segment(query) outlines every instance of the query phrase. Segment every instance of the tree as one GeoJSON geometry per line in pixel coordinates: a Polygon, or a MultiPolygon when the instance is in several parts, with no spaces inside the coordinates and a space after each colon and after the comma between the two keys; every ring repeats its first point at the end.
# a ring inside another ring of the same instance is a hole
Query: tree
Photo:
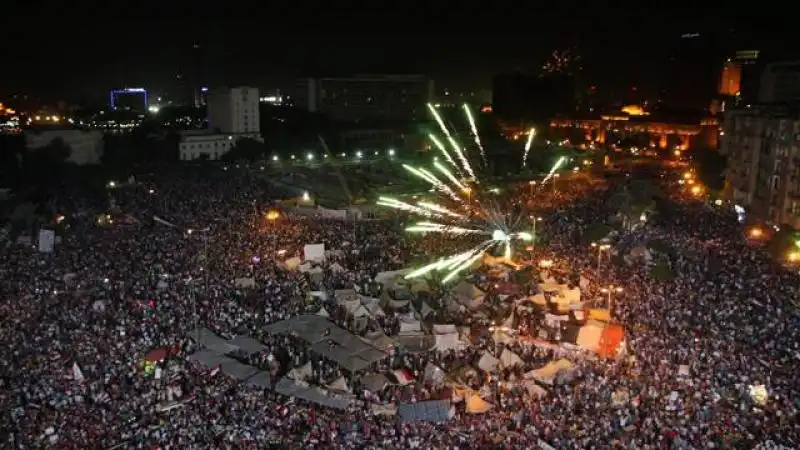
{"type": "Polygon", "coordinates": [[[603,223],[596,222],[589,225],[583,234],[583,238],[585,242],[595,242],[605,238],[614,230],[611,227],[603,223]]]}
{"type": "Polygon", "coordinates": [[[770,255],[777,259],[784,259],[790,253],[797,250],[798,245],[797,244],[800,240],[800,233],[791,226],[785,224],[780,227],[780,230],[773,235],[766,248],[770,255]]]}
{"type": "Polygon", "coordinates": [[[657,264],[651,267],[650,273],[653,278],[659,281],[665,282],[673,280],[676,277],[671,267],[667,264],[657,264]]]}
{"type": "Polygon", "coordinates": [[[224,161],[229,162],[244,160],[252,162],[263,159],[265,156],[265,147],[263,143],[257,140],[248,138],[242,138],[237,141],[231,150],[224,154],[221,159],[224,161]]]}

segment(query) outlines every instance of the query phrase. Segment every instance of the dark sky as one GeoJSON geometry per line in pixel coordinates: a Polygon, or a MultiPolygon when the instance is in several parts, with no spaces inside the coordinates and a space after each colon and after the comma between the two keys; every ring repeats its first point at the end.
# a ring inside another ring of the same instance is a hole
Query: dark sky
{"type": "Polygon", "coordinates": [[[484,9],[452,8],[431,3],[427,9],[416,3],[393,10],[391,2],[379,13],[344,7],[326,9],[315,3],[298,4],[294,11],[272,2],[258,8],[219,7],[220,2],[189,2],[180,0],[165,2],[138,2],[139,8],[126,12],[118,6],[110,10],[84,7],[75,9],[61,3],[30,1],[17,10],[4,11],[1,19],[5,29],[26,29],[16,43],[3,46],[0,94],[15,92],[35,93],[44,97],[73,99],[106,92],[109,88],[126,85],[162,89],[172,84],[176,74],[191,69],[191,44],[196,40],[202,43],[209,85],[249,84],[264,88],[286,86],[294,77],[347,75],[357,73],[423,73],[434,77],[438,87],[489,88],[493,73],[516,68],[533,71],[553,49],[575,46],[584,57],[584,76],[602,88],[617,89],[634,84],[649,90],[671,82],[664,67],[672,59],[691,60],[706,65],[688,77],[706,77],[723,55],[733,50],[764,45],[762,41],[780,41],[786,36],[778,32],[759,33],[753,15],[737,17],[735,13],[709,15],[704,11],[645,8],[616,12],[608,10],[587,11],[577,3],[542,12],[531,5],[492,11],[484,1],[484,9]],[[701,38],[690,42],[679,37],[688,32],[700,32],[701,38]]]}

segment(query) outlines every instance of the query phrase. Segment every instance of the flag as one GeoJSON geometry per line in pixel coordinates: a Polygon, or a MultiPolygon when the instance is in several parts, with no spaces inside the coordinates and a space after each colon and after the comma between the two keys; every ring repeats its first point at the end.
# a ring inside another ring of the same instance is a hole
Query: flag
{"type": "Polygon", "coordinates": [[[393,371],[393,374],[396,379],[398,384],[402,385],[406,385],[411,383],[415,380],[413,376],[408,369],[401,369],[393,371]]]}
{"type": "Polygon", "coordinates": [[[73,362],[72,369],[72,376],[74,380],[78,381],[82,381],[84,380],[84,376],[77,362],[73,362]]]}
{"type": "Polygon", "coordinates": [[[174,228],[177,228],[177,226],[159,217],[154,215],[153,218],[154,221],[161,224],[174,228]]]}

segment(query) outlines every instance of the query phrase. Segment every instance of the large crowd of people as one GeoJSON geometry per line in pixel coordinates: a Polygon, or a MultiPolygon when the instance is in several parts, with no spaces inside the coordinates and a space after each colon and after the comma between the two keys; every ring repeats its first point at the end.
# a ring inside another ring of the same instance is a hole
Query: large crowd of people
{"type": "MultiPolygon", "coordinates": [[[[491,393],[494,409],[470,415],[457,403],[452,419],[441,422],[405,422],[392,415],[373,414],[375,404],[397,404],[441,398],[441,390],[422,377],[428,362],[448,370],[473,364],[483,350],[496,347],[490,333],[463,349],[390,355],[371,370],[405,369],[417,382],[390,385],[371,393],[360,387],[360,377],[311,352],[299,338],[265,333],[268,324],[313,310],[299,283],[302,277],[282,263],[311,243],[322,243],[333,252],[323,266],[325,288],[332,290],[370,284],[377,274],[454,252],[458,240],[415,237],[402,232],[405,217],[342,221],[284,211],[278,220],[268,220],[264,213],[289,195],[249,169],[215,169],[142,176],[110,189],[101,204],[66,193],[59,200],[58,240],[53,252],[41,252],[28,240],[6,243],[0,261],[0,306],[3,316],[0,402],[4,415],[0,427],[6,448],[160,448],[187,449],[282,448],[437,449],[498,448],[796,448],[800,443],[798,384],[794,375],[800,358],[797,274],[776,263],[745,237],[731,209],[677,196],[671,200],[672,210],[613,238],[608,256],[623,256],[632,248],[658,239],[675,249],[667,259],[675,279],[655,280],[647,264],[608,257],[599,262],[596,251],[581,236],[591,224],[608,216],[608,183],[565,177],[553,185],[512,190],[505,200],[513,208],[543,217],[538,230],[549,238],[535,249],[535,257],[593,280],[583,293],[589,302],[604,302],[603,286],[620,286],[610,314],[625,327],[627,355],[613,360],[575,357],[579,375],[569,382],[548,387],[543,397],[512,389],[491,393]],[[328,409],[238,380],[186,358],[199,348],[191,334],[199,324],[224,338],[252,335],[266,347],[245,362],[279,375],[311,361],[311,378],[323,384],[344,376],[356,397],[347,410],[328,409]],[[155,349],[170,349],[164,376],[151,376],[141,362],[155,349]],[[768,399],[754,400],[753,387],[763,385],[768,399]],[[630,400],[614,404],[611,396],[624,389],[630,400]],[[256,287],[242,288],[234,280],[252,278],[256,287]]],[[[516,373],[539,367],[563,351],[522,342],[506,344],[524,361],[516,373]]],[[[369,324],[390,336],[397,333],[397,319],[390,314],[369,324]]],[[[351,328],[346,313],[331,308],[329,320],[351,328]]],[[[475,371],[476,389],[490,375],[475,371]]],[[[508,381],[514,370],[494,375],[508,381]]],[[[468,317],[454,317],[456,323],[469,323],[468,317]]]]}

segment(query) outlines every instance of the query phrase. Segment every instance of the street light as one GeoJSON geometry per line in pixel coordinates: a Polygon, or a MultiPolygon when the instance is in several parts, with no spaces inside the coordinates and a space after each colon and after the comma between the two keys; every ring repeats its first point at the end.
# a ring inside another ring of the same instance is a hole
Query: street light
{"type": "Polygon", "coordinates": [[[314,159],[314,155],[312,153],[308,153],[306,156],[306,158],[308,161],[312,161],[314,159]]]}
{"type": "Polygon", "coordinates": [[[543,221],[541,217],[534,216],[532,215],[528,217],[530,217],[532,225],[532,234],[533,238],[531,248],[532,248],[531,252],[531,256],[533,256],[537,239],[536,229],[537,223],[538,222],[543,221]]]}
{"type": "Polygon", "coordinates": [[[623,287],[616,287],[612,285],[606,288],[602,288],[600,292],[607,294],[607,306],[610,314],[613,306],[612,301],[612,293],[619,293],[623,292],[623,287]]]}
{"type": "Polygon", "coordinates": [[[394,156],[395,154],[395,150],[393,149],[389,149],[388,152],[389,156],[394,156]]]}
{"type": "Polygon", "coordinates": [[[364,154],[360,151],[357,151],[356,153],[356,157],[359,159],[361,159],[363,155],[364,154]]]}
{"type": "Polygon", "coordinates": [[[608,244],[599,244],[595,242],[591,242],[591,247],[596,248],[598,252],[597,261],[597,266],[598,278],[599,278],[601,267],[601,262],[602,252],[608,250],[612,247],[608,244]]]}
{"type": "Polygon", "coordinates": [[[758,228],[759,227],[755,227],[750,230],[749,234],[751,238],[758,239],[762,237],[763,233],[762,229],[758,228]]]}
{"type": "Polygon", "coordinates": [[[272,157],[272,161],[276,161],[276,163],[279,159],[278,155],[273,155],[272,157]]]}

